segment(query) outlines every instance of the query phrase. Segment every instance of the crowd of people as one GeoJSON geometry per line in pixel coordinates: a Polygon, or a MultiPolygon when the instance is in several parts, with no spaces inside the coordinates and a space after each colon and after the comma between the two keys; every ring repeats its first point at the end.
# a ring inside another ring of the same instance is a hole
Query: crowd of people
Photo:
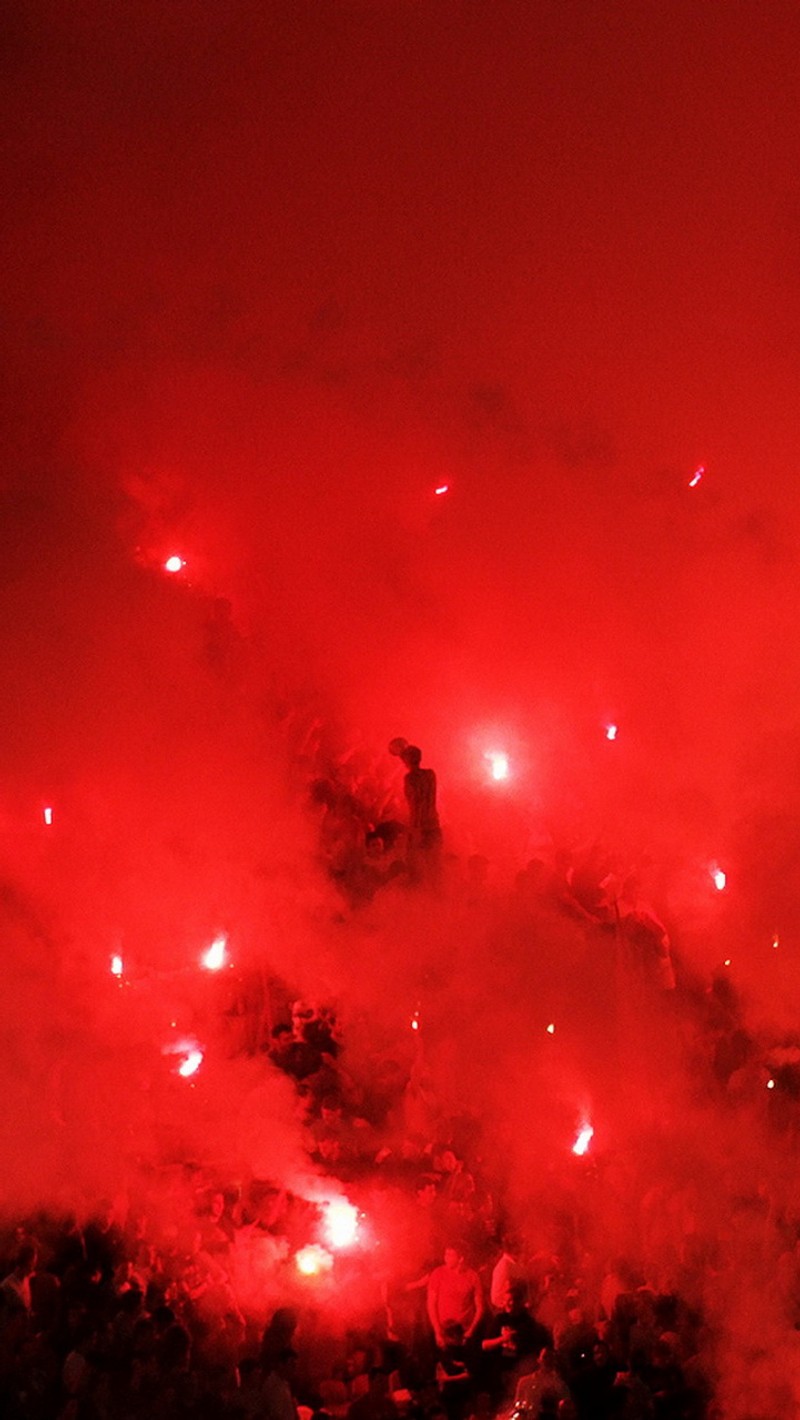
{"type": "MultiPolygon", "coordinates": [[[[245,1186],[191,1168],[165,1188],[115,1206],[105,1200],[85,1220],[41,1215],[18,1221],[6,1238],[0,1297],[0,1407],[9,1420],[136,1420],[140,1416],[218,1417],[229,1420],[478,1420],[494,1415],[561,1416],[563,1420],[699,1420],[713,1415],[714,1366],[696,1270],[706,1259],[691,1257],[690,1203],[676,1195],[646,1197],[634,1234],[645,1240],[640,1259],[611,1257],[586,1246],[578,1214],[557,1217],[545,1248],[508,1226],[501,1186],[482,1163],[480,1122],[466,1115],[440,1119],[436,1138],[426,1138],[396,1124],[411,1114],[418,1083],[391,1061],[365,1081],[352,1078],[333,1011],[297,1000],[288,1019],[275,1027],[271,1063],[293,1080],[306,1150],[314,1172],[363,1208],[373,1233],[362,1248],[331,1258],[328,1278],[301,1280],[296,1260],[319,1209],[278,1180],[250,1179],[245,1186]],[[662,1263],[665,1229],[676,1261],[669,1280],[662,1263]]],[[[793,1254],[780,1263],[786,1298],[798,1308],[800,1265],[793,1254]]]]}
{"type": "MultiPolygon", "coordinates": [[[[498,1160],[488,1163],[483,1119],[438,1104],[421,1050],[412,1061],[375,1056],[368,1071],[354,1068],[333,1006],[297,999],[264,1041],[270,1068],[291,1080],[309,1175],[320,1183],[316,1198],[287,1178],[227,1178],[221,1168],[193,1164],[132,1185],[127,1196],[60,1218],[50,1211],[8,1220],[0,1262],[0,1413],[9,1420],[394,1420],[488,1420],[494,1416],[600,1420],[726,1420],[720,1393],[721,1348],[707,1282],[722,1286],[738,1255],[725,1236],[709,1241],[696,1226],[696,1185],[677,1175],[641,1191],[627,1224],[631,1245],[625,1257],[584,1221],[582,1195],[549,1178],[553,1200],[546,1221],[513,1213],[498,1160]],[[321,1235],[322,1195],[349,1200],[363,1218],[358,1242],[340,1252],[321,1235]]],[[[396,740],[392,749],[405,763],[406,818],[370,817],[350,790],[328,779],[315,782],[311,799],[320,811],[320,851],[327,870],[353,911],[387,886],[441,885],[444,864],[433,771],[422,768],[420,750],[396,740]]],[[[623,944],[627,969],[653,993],[677,993],[667,929],[640,898],[635,880],[618,874],[595,850],[579,859],[562,852],[529,862],[518,874],[512,896],[519,910],[553,913],[591,933],[611,933],[623,944]]],[[[699,1081],[716,1108],[736,1107],[768,1069],[785,1074],[776,1097],[789,1098],[800,1054],[769,1064],[763,1048],[745,1031],[734,990],[722,977],[699,997],[683,992],[681,1008],[693,1022],[699,1081]]],[[[774,1267],[774,1302],[786,1328],[800,1327],[800,1227],[764,1188],[740,1201],[774,1267]]],[[[582,1165],[596,1213],[604,1184],[589,1159],[582,1165]]],[[[469,879],[480,892],[482,864],[475,862],[469,879]]]]}
{"type": "Polygon", "coordinates": [[[163,1183],[148,1197],[99,1204],[86,1219],[39,1214],[16,1222],[4,1241],[0,1303],[0,1410],[11,1420],[137,1420],[137,1416],[270,1420],[466,1420],[512,1410],[534,1417],[699,1417],[706,1414],[710,1381],[697,1360],[703,1318],[677,1294],[659,1295],[631,1262],[588,1256],[574,1230],[563,1227],[560,1251],[533,1250],[523,1234],[503,1230],[502,1205],[468,1151],[478,1138],[477,1121],[453,1118],[435,1140],[408,1133],[381,1145],[387,1114],[401,1108],[410,1083],[398,1074],[367,1093],[341,1067],[342,1046],[331,1015],[297,1001],[291,1022],[277,1032],[272,1063],[295,1079],[308,1156],[317,1174],[362,1206],[375,1235],[355,1251],[329,1257],[330,1274],[302,1281],[296,1263],[319,1209],[275,1180],[250,1180],[245,1188],[192,1169],[165,1194],[163,1183]]]}

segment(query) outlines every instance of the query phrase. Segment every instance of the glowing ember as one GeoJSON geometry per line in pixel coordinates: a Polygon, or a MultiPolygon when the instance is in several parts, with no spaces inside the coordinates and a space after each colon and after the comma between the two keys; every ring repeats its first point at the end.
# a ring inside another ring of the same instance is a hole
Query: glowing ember
{"type": "Polygon", "coordinates": [[[295,1256],[295,1261],[298,1271],[305,1276],[314,1276],[331,1269],[334,1261],[330,1253],[320,1246],[314,1244],[310,1244],[298,1250],[295,1256]]]}
{"type": "Polygon", "coordinates": [[[344,1198],[329,1200],[324,1206],[323,1231],[327,1245],[335,1250],[347,1248],[356,1241],[359,1223],[359,1213],[356,1207],[344,1198]]]}
{"type": "Polygon", "coordinates": [[[43,816],[45,825],[51,826],[53,822],[53,808],[48,806],[43,809],[43,816]]]}
{"type": "Polygon", "coordinates": [[[727,882],[727,874],[715,864],[710,867],[709,871],[713,882],[716,889],[721,892],[725,889],[727,882]]]}
{"type": "Polygon", "coordinates": [[[705,471],[705,466],[701,464],[696,468],[688,486],[691,488],[695,487],[700,482],[705,471]]]}
{"type": "Polygon", "coordinates": [[[546,1026],[546,1030],[548,1034],[553,1035],[555,1031],[555,1024],[551,1022],[546,1026]]]}
{"type": "Polygon", "coordinates": [[[605,732],[607,740],[612,741],[617,740],[618,730],[618,726],[615,724],[607,724],[605,732]]]}
{"type": "Polygon", "coordinates": [[[204,1058],[202,1050],[196,1049],[189,1052],[182,1061],[178,1067],[178,1074],[185,1078],[189,1078],[197,1072],[204,1058]]]}
{"type": "Polygon", "coordinates": [[[184,559],[177,555],[171,555],[166,560],[164,564],[164,569],[170,573],[176,573],[181,571],[185,565],[184,559]]]}
{"type": "Polygon", "coordinates": [[[587,1124],[580,1129],[575,1142],[572,1147],[572,1152],[578,1156],[584,1156],[587,1152],[594,1133],[592,1126],[587,1124]]]}
{"type": "Polygon", "coordinates": [[[218,971],[225,965],[227,958],[226,950],[227,940],[223,935],[214,941],[201,957],[201,963],[204,968],[211,971],[218,971]]]}
{"type": "Polygon", "coordinates": [[[489,764],[491,779],[498,782],[508,780],[510,772],[510,766],[508,757],[505,753],[492,751],[485,754],[485,758],[489,764]]]}
{"type": "Polygon", "coordinates": [[[110,970],[113,975],[120,978],[123,974],[123,962],[122,958],[118,953],[111,956],[110,970]]]}
{"type": "Polygon", "coordinates": [[[439,485],[435,490],[435,494],[438,496],[445,494],[449,491],[449,484],[439,485]]]}

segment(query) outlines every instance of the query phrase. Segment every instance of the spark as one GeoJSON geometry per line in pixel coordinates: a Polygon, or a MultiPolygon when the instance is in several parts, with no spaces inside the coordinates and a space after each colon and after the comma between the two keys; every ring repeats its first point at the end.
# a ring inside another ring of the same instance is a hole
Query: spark
{"type": "Polygon", "coordinates": [[[717,891],[721,892],[726,889],[727,877],[725,871],[720,868],[715,864],[712,864],[709,870],[712,880],[717,891]]]}
{"type": "Polygon", "coordinates": [[[726,968],[731,966],[731,959],[729,958],[725,958],[723,964],[726,968]]]}
{"type": "Polygon", "coordinates": [[[435,495],[440,496],[447,493],[449,490],[449,484],[444,484],[435,488],[435,495]]]}
{"type": "Polygon", "coordinates": [[[359,1210],[345,1198],[331,1199],[324,1206],[323,1233],[329,1247],[338,1250],[349,1247],[356,1241],[359,1224],[359,1210]]]}
{"type": "Polygon", "coordinates": [[[701,480],[705,472],[705,466],[701,464],[695,470],[689,482],[689,487],[692,488],[697,486],[701,480]]]}
{"type": "Polygon", "coordinates": [[[546,1032],[552,1036],[555,1032],[555,1024],[551,1022],[546,1027],[546,1032]]]}
{"type": "Polygon", "coordinates": [[[605,729],[606,739],[610,741],[614,741],[617,739],[618,731],[618,726],[612,723],[607,725],[605,729]]]}
{"type": "Polygon", "coordinates": [[[584,1156],[587,1152],[594,1133],[593,1127],[587,1123],[580,1129],[575,1142],[572,1147],[572,1152],[577,1156],[584,1156]]]}
{"type": "Polygon", "coordinates": [[[176,554],[168,557],[164,563],[164,570],[172,574],[180,572],[185,566],[185,560],[176,554]]]}
{"type": "Polygon", "coordinates": [[[225,936],[220,936],[214,940],[207,950],[201,956],[201,966],[210,971],[218,971],[226,964],[226,952],[227,940],[225,936]]]}
{"type": "Polygon", "coordinates": [[[489,763],[491,778],[497,782],[508,780],[510,773],[510,766],[508,756],[502,752],[491,751],[486,753],[484,757],[489,763]]]}
{"type": "Polygon", "coordinates": [[[772,941],[772,948],[776,950],[779,946],[779,935],[775,934],[772,941]]]}
{"type": "Polygon", "coordinates": [[[189,1052],[184,1058],[178,1067],[178,1074],[184,1078],[189,1078],[197,1072],[204,1058],[202,1050],[194,1049],[189,1052]]]}
{"type": "Polygon", "coordinates": [[[118,954],[111,955],[110,970],[113,975],[118,978],[122,976],[124,970],[122,957],[118,954]]]}
{"type": "Polygon", "coordinates": [[[45,825],[50,826],[53,822],[53,808],[49,806],[43,809],[43,816],[45,825]]]}
{"type": "Polygon", "coordinates": [[[305,1276],[314,1276],[331,1269],[333,1262],[331,1254],[321,1247],[315,1244],[310,1244],[298,1250],[295,1256],[295,1261],[298,1271],[305,1276]]]}
{"type": "Polygon", "coordinates": [[[410,1022],[410,1028],[414,1031],[418,1031],[420,1028],[420,1022],[419,1011],[415,1011],[410,1022]]]}
{"type": "Polygon", "coordinates": [[[775,1089],[775,1083],[774,1079],[770,1078],[766,1083],[766,1088],[770,1090],[775,1089]]]}

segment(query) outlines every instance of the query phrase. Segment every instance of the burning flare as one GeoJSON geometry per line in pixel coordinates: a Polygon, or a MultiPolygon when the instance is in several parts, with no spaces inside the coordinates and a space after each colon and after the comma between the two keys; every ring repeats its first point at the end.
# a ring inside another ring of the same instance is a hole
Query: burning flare
{"type": "MultiPolygon", "coordinates": [[[[179,1057],[179,1062],[174,1068],[175,1072],[183,1078],[190,1078],[196,1074],[204,1060],[204,1050],[196,1040],[191,1038],[185,1038],[168,1042],[162,1048],[162,1055],[179,1057]]],[[[172,1022],[173,1028],[176,1023],[172,1022]]]]}
{"type": "Polygon", "coordinates": [[[187,1054],[178,1067],[178,1074],[184,1078],[189,1078],[197,1072],[204,1058],[202,1050],[194,1049],[187,1054]]]}
{"type": "Polygon", "coordinates": [[[227,940],[225,936],[220,936],[214,940],[201,957],[201,966],[210,971],[220,970],[227,962],[227,940]]]}
{"type": "Polygon", "coordinates": [[[594,1134],[593,1127],[588,1123],[582,1126],[572,1147],[572,1152],[577,1156],[584,1156],[587,1152],[594,1134]]]}
{"type": "Polygon", "coordinates": [[[328,1200],[323,1206],[323,1216],[322,1231],[326,1242],[331,1249],[340,1250],[351,1246],[357,1239],[359,1224],[359,1210],[344,1197],[328,1200]]]}
{"type": "Polygon", "coordinates": [[[490,751],[485,754],[485,758],[489,764],[491,779],[497,782],[508,780],[510,773],[510,765],[508,757],[504,752],[494,751],[490,751]]]}
{"type": "Polygon", "coordinates": [[[298,1250],[295,1256],[295,1261],[298,1271],[305,1276],[315,1276],[332,1268],[333,1264],[333,1258],[327,1250],[317,1244],[309,1244],[298,1250]]]}

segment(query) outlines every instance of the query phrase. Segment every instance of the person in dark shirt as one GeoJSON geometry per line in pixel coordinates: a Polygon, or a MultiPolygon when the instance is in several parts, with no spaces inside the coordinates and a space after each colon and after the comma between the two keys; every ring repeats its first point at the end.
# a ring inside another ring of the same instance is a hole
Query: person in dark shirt
{"type": "Polygon", "coordinates": [[[113,1279],[114,1271],[122,1253],[123,1241],[122,1233],[114,1221],[113,1205],[108,1200],[102,1200],[84,1231],[86,1270],[89,1275],[97,1274],[104,1285],[109,1285],[113,1279]]]}
{"type": "Polygon", "coordinates": [[[601,1339],[580,1303],[577,1294],[573,1292],[567,1295],[568,1312],[566,1325],[556,1329],[556,1344],[557,1354],[568,1383],[572,1387],[575,1377],[591,1362],[594,1345],[601,1339]]]}
{"type": "Polygon", "coordinates": [[[322,1056],[318,1050],[300,1035],[297,1034],[295,1028],[285,1023],[279,1023],[270,1031],[273,1043],[269,1051],[269,1056],[275,1066],[298,1081],[304,1080],[318,1071],[322,1062],[322,1056]]]}
{"type": "Polygon", "coordinates": [[[531,1315],[524,1303],[525,1283],[518,1283],[509,1285],[504,1296],[502,1309],[490,1320],[482,1346],[486,1387],[495,1398],[512,1389],[524,1362],[532,1357],[538,1356],[543,1348],[552,1346],[553,1340],[550,1330],[531,1315]]]}
{"type": "Polygon", "coordinates": [[[472,1397],[472,1377],[468,1367],[464,1328],[460,1323],[452,1321],[444,1324],[442,1331],[443,1342],[436,1368],[436,1381],[443,1404],[450,1420],[458,1420],[467,1413],[466,1408],[472,1397]]]}
{"type": "Polygon", "coordinates": [[[611,1416],[619,1411],[621,1398],[616,1382],[619,1369],[611,1357],[608,1346],[602,1341],[597,1341],[593,1347],[590,1361],[579,1371],[575,1378],[573,1390],[580,1420],[610,1420],[611,1416]]]}

